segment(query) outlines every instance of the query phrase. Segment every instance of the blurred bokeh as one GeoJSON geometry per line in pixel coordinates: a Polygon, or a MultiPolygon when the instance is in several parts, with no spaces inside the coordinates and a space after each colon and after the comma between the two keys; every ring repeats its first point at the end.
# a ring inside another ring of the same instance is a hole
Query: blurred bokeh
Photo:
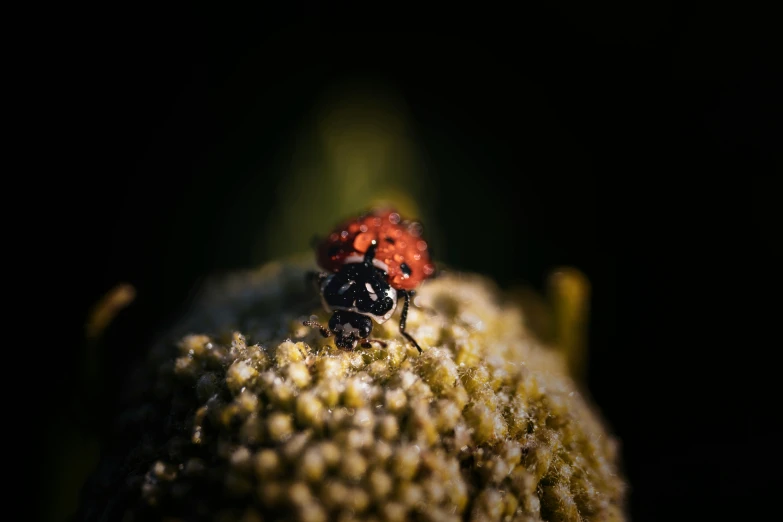
{"type": "MultiPolygon", "coordinates": [[[[67,215],[69,306],[73,314],[67,348],[52,349],[53,381],[63,391],[60,409],[45,429],[47,460],[43,465],[46,519],[61,520],[74,510],[83,480],[95,466],[127,372],[161,330],[175,319],[203,279],[307,251],[313,236],[327,232],[336,221],[379,201],[388,201],[422,221],[436,259],[455,269],[484,273],[537,309],[585,290],[587,307],[571,306],[560,315],[585,336],[564,341],[579,349],[576,367],[591,395],[621,439],[631,485],[633,520],[667,520],[673,504],[703,504],[714,491],[737,491],[734,478],[718,481],[709,489],[694,491],[684,479],[683,460],[709,454],[713,447],[664,427],[688,422],[693,410],[670,407],[705,348],[682,340],[665,324],[690,315],[683,304],[698,297],[681,276],[699,264],[684,253],[722,214],[693,207],[711,199],[718,182],[688,184],[682,174],[724,168],[726,157],[760,173],[768,166],[758,154],[771,140],[765,126],[748,116],[767,92],[757,69],[728,68],[724,54],[704,54],[704,38],[714,30],[698,26],[678,33],[669,8],[625,7],[620,25],[609,15],[615,8],[527,8],[523,17],[463,32],[458,26],[435,31],[428,21],[406,33],[395,31],[395,22],[380,15],[358,31],[338,8],[333,21],[317,27],[308,15],[325,9],[308,5],[287,24],[261,13],[228,22],[209,9],[116,12],[118,22],[71,35],[68,70],[77,85],[61,96],[67,122],[78,121],[81,131],[68,139],[71,195],[67,215]],[[88,340],[85,327],[90,309],[114,289],[112,314],[104,315],[100,335],[88,340]],[[585,286],[551,286],[569,273],[585,286]],[[657,358],[675,352],[678,363],[657,358]],[[746,125],[747,133],[736,133],[734,123],[746,125]],[[651,447],[667,448],[653,458],[651,447]]],[[[729,460],[727,478],[745,473],[742,462],[729,460]]],[[[709,416],[718,406],[709,406],[695,415],[709,416]]],[[[763,181],[757,193],[771,199],[763,181]]]]}

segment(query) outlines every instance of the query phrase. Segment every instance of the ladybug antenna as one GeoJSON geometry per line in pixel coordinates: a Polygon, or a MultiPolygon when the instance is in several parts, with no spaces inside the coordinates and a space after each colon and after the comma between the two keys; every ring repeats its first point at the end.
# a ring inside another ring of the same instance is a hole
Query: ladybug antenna
{"type": "Polygon", "coordinates": [[[303,325],[313,328],[317,328],[320,332],[323,337],[326,338],[330,337],[333,333],[326,327],[325,327],[318,322],[314,320],[307,320],[303,321],[303,325]]]}

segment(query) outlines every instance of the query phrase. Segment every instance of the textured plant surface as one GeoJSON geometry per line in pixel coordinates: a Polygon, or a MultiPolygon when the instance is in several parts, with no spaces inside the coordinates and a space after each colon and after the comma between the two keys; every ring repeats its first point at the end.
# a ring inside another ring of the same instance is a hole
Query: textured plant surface
{"type": "Polygon", "coordinates": [[[520,309],[502,301],[494,285],[475,275],[448,273],[423,285],[409,313],[408,328],[425,350],[421,356],[398,335],[396,317],[373,330],[388,346],[345,352],[300,323],[311,314],[329,320],[304,282],[304,265],[292,262],[269,265],[256,272],[239,275],[206,293],[180,325],[153,350],[147,364],[135,377],[128,408],[120,418],[115,439],[84,492],[79,520],[209,520],[232,521],[287,520],[321,521],[332,520],[624,520],[624,483],[619,471],[616,443],[567,374],[565,361],[529,334],[520,309]]]}

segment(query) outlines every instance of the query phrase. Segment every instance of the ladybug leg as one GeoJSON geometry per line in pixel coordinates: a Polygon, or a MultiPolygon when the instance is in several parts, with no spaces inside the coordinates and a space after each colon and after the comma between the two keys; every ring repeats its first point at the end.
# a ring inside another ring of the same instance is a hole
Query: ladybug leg
{"type": "Polygon", "coordinates": [[[406,324],[409,305],[410,300],[410,296],[415,293],[411,291],[402,290],[397,292],[400,293],[404,296],[405,300],[402,311],[399,325],[400,331],[418,350],[420,354],[422,351],[419,345],[416,341],[410,334],[405,331],[406,324]]]}
{"type": "Polygon", "coordinates": [[[313,328],[317,328],[319,330],[323,337],[327,338],[331,336],[332,334],[330,330],[322,325],[316,321],[312,320],[303,321],[303,325],[313,328]]]}
{"type": "Polygon", "coordinates": [[[366,265],[371,266],[374,259],[377,246],[377,241],[372,239],[372,242],[365,253],[363,260],[363,263],[366,265]]]}
{"type": "Polygon", "coordinates": [[[378,339],[368,339],[370,338],[362,340],[361,345],[364,348],[371,348],[373,342],[377,343],[381,346],[386,348],[387,344],[385,341],[378,339]]]}

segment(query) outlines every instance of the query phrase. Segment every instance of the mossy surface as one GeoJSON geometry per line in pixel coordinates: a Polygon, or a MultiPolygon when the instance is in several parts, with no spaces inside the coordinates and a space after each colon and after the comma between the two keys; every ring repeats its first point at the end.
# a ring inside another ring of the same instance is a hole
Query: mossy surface
{"type": "Polygon", "coordinates": [[[203,296],[185,319],[152,350],[147,365],[136,374],[111,447],[85,490],[78,520],[215,520],[224,521],[299,520],[316,522],[330,520],[504,520],[533,521],[624,520],[625,483],[618,469],[618,445],[568,375],[564,359],[529,335],[521,310],[502,300],[496,288],[478,275],[448,273],[423,285],[409,314],[408,328],[425,350],[421,355],[397,333],[399,310],[393,319],[375,327],[374,334],[388,345],[345,352],[300,323],[314,313],[322,321],[329,320],[303,282],[306,263],[278,263],[224,281],[203,296]]]}

